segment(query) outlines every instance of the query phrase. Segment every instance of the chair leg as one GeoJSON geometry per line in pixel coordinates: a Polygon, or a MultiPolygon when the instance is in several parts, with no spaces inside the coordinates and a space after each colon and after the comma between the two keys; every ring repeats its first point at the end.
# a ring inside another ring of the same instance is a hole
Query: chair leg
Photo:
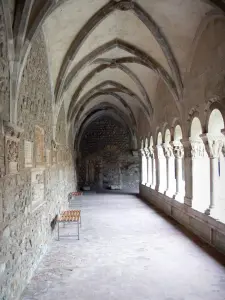
{"type": "Polygon", "coordinates": [[[79,237],[80,234],[79,229],[80,224],[79,226],[79,220],[77,223],[78,236],[78,240],[80,239],[80,235],[79,237]]]}
{"type": "Polygon", "coordinates": [[[80,219],[79,224],[80,222],[80,227],[82,227],[81,214],[80,215],[80,219]]]}

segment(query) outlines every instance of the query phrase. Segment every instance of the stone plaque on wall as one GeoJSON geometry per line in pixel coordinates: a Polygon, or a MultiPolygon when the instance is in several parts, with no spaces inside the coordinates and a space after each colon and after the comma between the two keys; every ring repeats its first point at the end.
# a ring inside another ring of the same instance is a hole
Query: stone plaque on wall
{"type": "Polygon", "coordinates": [[[41,127],[37,126],[35,126],[35,159],[36,165],[43,165],[45,162],[44,145],[44,131],[41,127]]]}
{"type": "Polygon", "coordinates": [[[31,181],[32,199],[32,207],[34,208],[43,203],[44,201],[44,169],[38,168],[33,168],[31,174],[31,181]]]}
{"type": "Polygon", "coordinates": [[[33,165],[33,142],[28,141],[24,141],[24,150],[25,164],[25,168],[32,167],[33,165]]]}

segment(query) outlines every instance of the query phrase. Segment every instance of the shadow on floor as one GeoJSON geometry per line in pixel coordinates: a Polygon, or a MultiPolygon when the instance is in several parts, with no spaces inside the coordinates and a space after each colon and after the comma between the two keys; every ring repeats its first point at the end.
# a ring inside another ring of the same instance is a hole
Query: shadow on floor
{"type": "Polygon", "coordinates": [[[219,263],[225,266],[225,254],[220,252],[211,245],[206,242],[198,236],[189,230],[183,225],[181,224],[170,216],[165,213],[153,204],[144,199],[138,194],[137,193],[137,198],[142,202],[155,211],[158,215],[166,220],[172,225],[180,232],[194,243],[205,252],[213,258],[219,263]]]}

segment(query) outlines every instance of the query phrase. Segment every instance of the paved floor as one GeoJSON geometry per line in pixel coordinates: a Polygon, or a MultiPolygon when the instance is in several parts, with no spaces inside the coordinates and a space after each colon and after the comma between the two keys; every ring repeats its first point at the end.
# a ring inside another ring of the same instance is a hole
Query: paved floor
{"type": "MultiPolygon", "coordinates": [[[[65,237],[59,241],[54,241],[48,253],[42,261],[31,282],[22,296],[22,300],[114,300],[145,300],[225,300],[225,268],[217,260],[207,253],[208,247],[200,242],[195,242],[174,225],[151,208],[133,196],[123,195],[95,195],[83,196],[83,227],[81,231],[81,240],[78,241],[71,237],[65,237]]],[[[72,234],[76,229],[68,225],[66,229],[62,229],[62,233],[72,234]]]]}

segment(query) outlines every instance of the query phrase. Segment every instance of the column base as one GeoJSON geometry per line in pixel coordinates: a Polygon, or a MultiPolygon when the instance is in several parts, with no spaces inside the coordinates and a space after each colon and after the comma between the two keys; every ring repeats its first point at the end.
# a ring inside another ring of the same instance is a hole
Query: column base
{"type": "Polygon", "coordinates": [[[214,208],[209,208],[205,210],[205,214],[217,220],[219,220],[219,218],[218,211],[214,208]]]}
{"type": "Polygon", "coordinates": [[[153,184],[149,187],[154,190],[156,189],[156,185],[153,184]]]}
{"type": "Polygon", "coordinates": [[[173,197],[173,199],[179,202],[184,203],[184,195],[183,195],[180,193],[176,193],[173,197]]]}
{"type": "Polygon", "coordinates": [[[174,194],[174,191],[168,190],[167,190],[163,193],[168,197],[173,198],[174,194]]]}
{"type": "Polygon", "coordinates": [[[165,188],[161,187],[159,187],[158,192],[162,194],[165,194],[165,188]]]}
{"type": "Polygon", "coordinates": [[[184,204],[185,204],[190,207],[192,207],[192,198],[184,197],[184,204]]]}

